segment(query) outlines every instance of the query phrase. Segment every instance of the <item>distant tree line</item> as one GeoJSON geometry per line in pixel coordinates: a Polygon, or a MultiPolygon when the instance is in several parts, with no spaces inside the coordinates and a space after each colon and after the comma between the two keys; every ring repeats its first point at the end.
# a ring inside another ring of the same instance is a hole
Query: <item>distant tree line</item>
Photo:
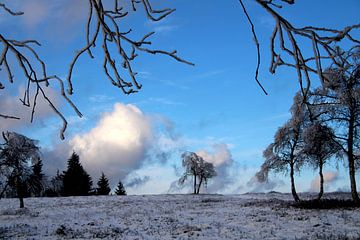
{"type": "MultiPolygon", "coordinates": [[[[17,197],[20,202],[20,208],[24,207],[24,198],[29,197],[45,197],[68,196],[109,195],[111,189],[109,185],[109,181],[103,172],[97,183],[97,187],[94,188],[92,180],[90,176],[85,170],[80,162],[79,155],[73,152],[67,163],[67,169],[61,173],[58,171],[56,175],[49,180],[42,172],[43,163],[40,157],[40,152],[37,141],[26,137],[20,134],[12,132],[3,132],[4,143],[0,145],[0,197],[17,197]]],[[[126,191],[120,180],[114,193],[117,195],[126,195],[126,191]]]]}
{"type": "Polygon", "coordinates": [[[291,114],[291,118],[281,127],[277,131],[275,135],[274,140],[266,149],[263,154],[265,160],[257,174],[257,178],[261,181],[266,181],[270,170],[277,172],[289,172],[292,194],[295,201],[301,201],[296,191],[294,172],[300,172],[304,166],[310,166],[319,171],[320,186],[318,198],[320,200],[324,192],[324,185],[323,168],[330,160],[337,161],[345,160],[345,164],[348,169],[352,198],[355,203],[360,203],[356,185],[355,171],[360,168],[360,63],[360,46],[355,46],[349,51],[345,52],[338,48],[338,54],[334,58],[335,63],[322,72],[323,79],[322,85],[309,91],[307,95],[303,95],[299,91],[294,98],[294,103],[290,110],[291,114]]]}

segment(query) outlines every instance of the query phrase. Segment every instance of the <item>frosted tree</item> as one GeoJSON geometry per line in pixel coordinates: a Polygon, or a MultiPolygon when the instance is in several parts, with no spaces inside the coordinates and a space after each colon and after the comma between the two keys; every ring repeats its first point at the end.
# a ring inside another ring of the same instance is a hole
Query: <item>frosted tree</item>
{"type": "Polygon", "coordinates": [[[209,179],[216,176],[216,171],[213,164],[208,162],[207,162],[201,158],[199,163],[198,172],[198,176],[199,182],[196,193],[199,194],[201,186],[202,186],[203,183],[206,186],[209,179]]]}
{"type": "Polygon", "coordinates": [[[197,180],[199,169],[198,169],[200,158],[201,157],[192,152],[186,152],[181,155],[182,161],[182,165],[185,169],[185,171],[183,175],[179,180],[179,184],[181,185],[185,183],[185,182],[189,176],[193,176],[193,193],[196,194],[197,192],[197,180]]]}
{"type": "Polygon", "coordinates": [[[207,163],[209,162],[204,161],[204,159],[193,152],[186,152],[181,155],[182,159],[182,165],[185,169],[185,171],[183,175],[179,180],[179,185],[183,185],[188,178],[188,177],[192,176],[193,178],[193,193],[198,195],[202,184],[207,182],[207,180],[215,176],[216,176],[216,172],[212,163],[207,163]],[[196,182],[199,181],[199,183],[196,182]]]}
{"type": "Polygon", "coordinates": [[[37,141],[26,137],[17,133],[13,132],[3,132],[4,143],[0,145],[0,173],[6,181],[3,187],[0,198],[5,191],[7,187],[11,187],[15,189],[20,202],[20,208],[24,208],[24,198],[27,191],[33,189],[34,186],[39,186],[40,183],[31,178],[32,172],[31,166],[35,164],[38,161],[40,152],[39,151],[39,147],[37,145],[37,141]]]}
{"type": "Polygon", "coordinates": [[[281,127],[275,132],[274,140],[266,149],[263,153],[265,160],[261,167],[261,170],[256,175],[260,182],[266,181],[268,177],[268,173],[271,169],[276,172],[289,172],[291,186],[291,190],[294,200],[298,202],[300,199],[296,191],[294,173],[300,170],[304,162],[301,153],[303,147],[302,132],[308,121],[308,114],[304,103],[302,103],[302,96],[298,92],[294,98],[294,103],[291,109],[292,117],[281,127]]]}
{"type": "Polygon", "coordinates": [[[109,186],[109,182],[104,173],[102,173],[101,176],[98,181],[97,184],[98,188],[97,186],[96,193],[98,195],[107,195],[109,194],[111,190],[109,186]]]}
{"type": "Polygon", "coordinates": [[[324,192],[324,187],[323,166],[329,159],[331,157],[339,151],[340,149],[337,143],[333,139],[333,133],[332,129],[319,123],[315,123],[305,129],[302,136],[304,144],[302,151],[303,156],[306,158],[306,162],[315,168],[319,170],[320,185],[320,189],[318,197],[318,200],[320,200],[324,192]]]}
{"type": "Polygon", "coordinates": [[[356,46],[350,51],[343,51],[338,48],[334,60],[337,64],[334,64],[323,72],[325,79],[321,87],[316,88],[311,95],[311,108],[318,112],[314,117],[327,124],[333,126],[334,132],[333,139],[338,145],[342,153],[347,159],[352,197],[355,202],[359,203],[360,201],[357,191],[355,173],[355,161],[358,161],[360,148],[360,90],[360,46],[356,46]]]}

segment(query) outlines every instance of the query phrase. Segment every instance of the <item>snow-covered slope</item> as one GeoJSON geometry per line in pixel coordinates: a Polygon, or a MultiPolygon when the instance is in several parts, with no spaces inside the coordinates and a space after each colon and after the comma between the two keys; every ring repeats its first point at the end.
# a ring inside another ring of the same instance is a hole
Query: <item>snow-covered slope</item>
{"type": "Polygon", "coordinates": [[[25,199],[25,209],[18,209],[18,199],[0,199],[0,239],[60,239],[64,238],[89,239],[94,238],[117,239],[277,239],[360,239],[360,209],[314,210],[303,210],[289,206],[291,195],[275,193],[271,194],[219,195],[157,195],[135,196],[104,196],[53,198],[31,198],[25,199]]]}

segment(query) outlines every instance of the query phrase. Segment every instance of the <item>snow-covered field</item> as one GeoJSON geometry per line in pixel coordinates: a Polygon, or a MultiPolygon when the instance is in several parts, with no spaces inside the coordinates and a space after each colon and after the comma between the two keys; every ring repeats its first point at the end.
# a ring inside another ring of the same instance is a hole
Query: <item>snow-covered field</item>
{"type": "Polygon", "coordinates": [[[25,199],[25,209],[19,210],[17,199],[0,199],[0,239],[66,239],[70,238],[83,239],[103,238],[110,239],[264,239],[360,239],[360,209],[312,210],[306,210],[290,207],[291,196],[287,194],[270,193],[270,194],[218,195],[168,195],[122,196],[49,198],[31,198],[25,199]]]}

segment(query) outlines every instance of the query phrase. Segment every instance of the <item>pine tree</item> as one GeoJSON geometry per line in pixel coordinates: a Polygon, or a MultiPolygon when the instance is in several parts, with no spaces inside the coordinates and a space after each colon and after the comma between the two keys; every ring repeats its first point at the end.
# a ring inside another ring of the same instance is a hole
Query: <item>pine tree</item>
{"type": "Polygon", "coordinates": [[[115,191],[115,194],[118,195],[127,195],[127,194],[123,185],[121,181],[120,180],[115,191]]]}
{"type": "Polygon", "coordinates": [[[100,178],[97,183],[98,188],[96,190],[97,195],[108,195],[110,192],[109,182],[104,173],[102,171],[102,174],[100,178]]]}
{"type": "Polygon", "coordinates": [[[30,176],[29,182],[30,180],[31,182],[30,187],[28,190],[30,195],[32,195],[36,197],[40,197],[43,194],[44,190],[44,186],[43,181],[44,175],[42,172],[42,165],[43,167],[42,161],[39,157],[36,162],[32,165],[32,173],[30,176]]]}
{"type": "Polygon", "coordinates": [[[88,196],[92,188],[92,182],[91,178],[87,172],[85,171],[80,162],[79,157],[74,151],[72,155],[68,161],[68,165],[67,169],[68,170],[63,173],[63,192],[64,196],[88,196]]]}

